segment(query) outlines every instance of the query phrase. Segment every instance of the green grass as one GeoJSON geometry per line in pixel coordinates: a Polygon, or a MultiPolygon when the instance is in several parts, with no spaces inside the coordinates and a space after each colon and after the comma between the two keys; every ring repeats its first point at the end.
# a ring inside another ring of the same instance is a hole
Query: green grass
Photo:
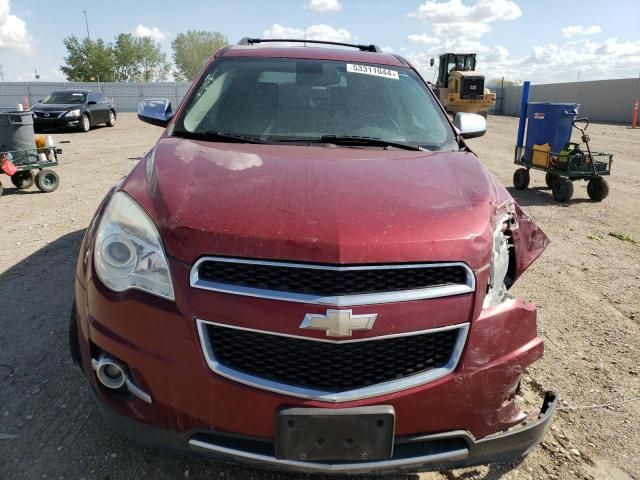
{"type": "Polygon", "coordinates": [[[634,245],[638,245],[636,244],[640,243],[628,235],[624,233],[620,232],[610,232],[609,235],[622,241],[628,242],[634,245]]]}

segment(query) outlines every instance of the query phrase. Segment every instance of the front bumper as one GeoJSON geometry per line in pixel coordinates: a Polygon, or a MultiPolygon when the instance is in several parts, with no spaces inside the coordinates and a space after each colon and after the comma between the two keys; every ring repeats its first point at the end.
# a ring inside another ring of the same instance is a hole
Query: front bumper
{"type": "Polygon", "coordinates": [[[531,449],[541,442],[549,427],[558,402],[556,394],[548,391],[544,397],[541,409],[536,419],[507,431],[477,440],[468,432],[461,430],[435,434],[408,436],[396,438],[393,457],[387,460],[340,463],[307,462],[277,459],[274,454],[274,446],[272,442],[245,437],[223,435],[201,430],[180,433],[151,426],[117,413],[106,405],[96,396],[100,413],[112,429],[134,440],[150,446],[168,447],[178,451],[200,454],[221,461],[277,470],[309,473],[332,474],[396,473],[406,471],[423,471],[446,470],[483,464],[501,462],[505,463],[517,461],[527,455],[531,449]]]}
{"type": "Polygon", "coordinates": [[[34,117],[34,127],[43,129],[50,128],[71,128],[76,127],[80,125],[80,117],[70,117],[68,118],[64,117],[48,118],[34,117]]]}

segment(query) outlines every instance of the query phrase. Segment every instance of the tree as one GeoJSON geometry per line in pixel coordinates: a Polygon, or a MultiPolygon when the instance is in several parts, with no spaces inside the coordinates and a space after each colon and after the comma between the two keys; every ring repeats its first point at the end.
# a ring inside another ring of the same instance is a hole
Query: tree
{"type": "Polygon", "coordinates": [[[167,62],[165,53],[161,52],[159,44],[148,37],[137,38],[137,51],[139,55],[138,62],[140,69],[140,81],[148,82],[153,81],[162,81],[166,79],[170,71],[170,64],[167,62]]]}
{"type": "Polygon", "coordinates": [[[86,38],[81,40],[74,36],[65,38],[64,42],[68,54],[65,58],[66,65],[60,67],[62,72],[66,75],[68,80],[77,81],[89,81],[93,80],[108,81],[137,81],[141,82],[165,80],[169,74],[170,66],[158,43],[147,37],[139,38],[129,34],[119,34],[113,43],[107,43],[100,39],[93,41],[86,38]]]}
{"type": "Polygon", "coordinates": [[[225,36],[217,32],[199,31],[190,30],[185,33],[181,33],[172,41],[173,57],[177,69],[176,76],[189,80],[193,80],[197,75],[216,50],[226,45],[229,42],[225,36]]]}
{"type": "Polygon", "coordinates": [[[514,81],[510,80],[504,80],[500,78],[493,78],[487,82],[487,86],[499,87],[503,85],[503,81],[505,87],[515,85],[514,81]]]}
{"type": "Polygon", "coordinates": [[[115,60],[112,47],[101,39],[93,41],[86,38],[81,40],[74,36],[71,36],[64,39],[64,44],[67,50],[68,55],[64,58],[66,64],[60,67],[61,71],[66,75],[68,80],[73,81],[90,81],[94,80],[107,81],[115,81],[115,60]]]}

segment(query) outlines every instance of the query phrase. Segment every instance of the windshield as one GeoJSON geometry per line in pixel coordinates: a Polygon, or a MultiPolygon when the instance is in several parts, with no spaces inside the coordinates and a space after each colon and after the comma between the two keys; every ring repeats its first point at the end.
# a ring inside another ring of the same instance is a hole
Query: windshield
{"type": "Polygon", "coordinates": [[[48,104],[84,104],[86,97],[86,93],[80,92],[60,91],[62,92],[54,92],[47,96],[41,103],[48,104]]]}
{"type": "Polygon", "coordinates": [[[435,150],[458,148],[452,130],[443,113],[424,83],[411,69],[333,61],[268,58],[229,58],[217,60],[203,76],[176,122],[172,135],[214,132],[247,137],[271,142],[317,140],[330,136],[341,137],[363,137],[410,144],[435,150]]]}

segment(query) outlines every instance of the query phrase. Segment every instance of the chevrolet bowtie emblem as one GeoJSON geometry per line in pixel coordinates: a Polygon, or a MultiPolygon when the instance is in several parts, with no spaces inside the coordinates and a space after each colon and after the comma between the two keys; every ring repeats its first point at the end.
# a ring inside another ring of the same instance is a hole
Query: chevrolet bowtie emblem
{"type": "Polygon", "coordinates": [[[324,330],[327,336],[338,337],[343,337],[352,336],[352,331],[363,330],[371,330],[377,317],[377,314],[367,314],[353,315],[351,310],[340,310],[328,309],[326,315],[318,314],[306,314],[300,326],[302,328],[320,330],[324,330]]]}

